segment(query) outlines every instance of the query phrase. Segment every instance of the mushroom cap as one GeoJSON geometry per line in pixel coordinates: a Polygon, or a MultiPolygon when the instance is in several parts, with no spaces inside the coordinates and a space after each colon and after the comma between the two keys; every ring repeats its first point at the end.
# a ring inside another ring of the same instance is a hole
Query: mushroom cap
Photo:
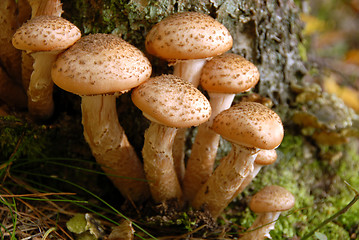
{"type": "Polygon", "coordinates": [[[261,149],[258,153],[255,160],[255,163],[259,165],[269,165],[275,162],[277,158],[277,153],[275,149],[265,150],[267,149],[261,149]]]}
{"type": "Polygon", "coordinates": [[[198,59],[212,57],[223,53],[229,50],[233,44],[233,40],[227,28],[219,22],[211,17],[205,14],[197,12],[181,12],[168,16],[160,22],[153,26],[147,35],[145,43],[147,51],[151,54],[163,59],[171,60],[178,59],[184,60],[189,59],[198,59]]]}
{"type": "Polygon", "coordinates": [[[191,84],[174,75],[161,75],[150,79],[136,88],[132,92],[132,101],[138,108],[142,110],[144,115],[151,120],[170,127],[185,128],[198,125],[208,120],[211,114],[211,109],[210,104],[206,97],[196,88],[191,84]]]}
{"type": "Polygon", "coordinates": [[[202,70],[201,78],[200,83],[203,88],[207,91],[211,92],[226,93],[238,93],[247,91],[256,85],[259,80],[259,72],[257,68],[254,64],[247,60],[243,57],[233,53],[225,53],[215,57],[208,61],[204,66],[202,70]]]}
{"type": "Polygon", "coordinates": [[[67,20],[61,17],[55,16],[41,15],[29,20],[25,23],[17,30],[13,36],[12,41],[13,46],[18,49],[30,51],[52,51],[63,50],[69,47],[75,43],[81,36],[81,31],[73,24],[67,20]]]}
{"type": "Polygon", "coordinates": [[[152,70],[150,62],[140,50],[125,41],[121,38],[117,36],[109,34],[92,34],[81,38],[71,47],[60,55],[55,62],[52,69],[52,77],[55,84],[65,90],[80,95],[92,95],[121,92],[125,92],[137,86],[150,77],[152,70]]]}
{"type": "Polygon", "coordinates": [[[249,206],[252,211],[257,213],[274,212],[285,211],[290,209],[294,206],[295,202],[295,198],[289,191],[282,187],[275,185],[270,185],[272,186],[267,186],[262,189],[254,195],[251,199],[249,206]]]}
{"type": "Polygon", "coordinates": [[[213,130],[232,143],[247,147],[266,149],[273,149],[280,145],[284,135],[284,131],[280,117],[272,110],[259,103],[253,102],[241,102],[223,111],[216,116],[211,127],[213,130]]]}

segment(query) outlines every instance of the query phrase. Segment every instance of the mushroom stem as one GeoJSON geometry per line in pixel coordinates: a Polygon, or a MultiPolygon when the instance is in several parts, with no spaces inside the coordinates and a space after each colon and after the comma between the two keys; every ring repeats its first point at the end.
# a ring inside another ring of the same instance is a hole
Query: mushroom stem
{"type": "Polygon", "coordinates": [[[253,170],[244,180],[233,197],[234,198],[240,194],[241,193],[242,193],[245,188],[249,185],[259,172],[263,166],[263,165],[258,164],[254,163],[253,166],[253,170]]]}
{"type": "Polygon", "coordinates": [[[167,200],[175,198],[180,199],[182,194],[181,188],[177,177],[175,171],[172,155],[172,148],[177,129],[177,128],[165,126],[152,121],[149,127],[145,132],[145,140],[142,152],[144,163],[144,167],[147,179],[149,182],[151,194],[155,202],[163,202],[167,200]]]}
{"type": "Polygon", "coordinates": [[[54,109],[54,104],[52,96],[53,90],[53,83],[51,77],[51,69],[54,62],[56,58],[60,51],[54,52],[36,52],[31,54],[34,59],[33,69],[35,69],[31,75],[29,86],[27,91],[28,97],[28,106],[30,114],[36,118],[43,119],[47,119],[51,117],[54,109]]]}
{"type": "MultiPolygon", "coordinates": [[[[177,60],[174,64],[174,70],[173,75],[177,76],[181,78],[185,81],[191,83],[193,86],[198,87],[200,79],[201,71],[204,65],[207,61],[207,59],[195,59],[191,60],[177,60]]],[[[177,176],[180,182],[184,178],[185,172],[185,166],[184,162],[185,154],[185,144],[187,128],[178,129],[174,142],[173,151],[173,158],[177,176]]]]}
{"type": "Polygon", "coordinates": [[[121,125],[119,124],[116,109],[116,95],[95,95],[91,96],[82,96],[82,122],[84,129],[84,136],[91,149],[93,155],[104,171],[119,190],[123,196],[134,201],[139,201],[143,200],[149,196],[148,184],[144,180],[145,178],[142,165],[133,148],[130,144],[121,125]]]}
{"type": "Polygon", "coordinates": [[[275,222],[279,217],[281,213],[282,212],[268,212],[264,213],[256,213],[258,214],[256,219],[252,225],[248,230],[240,239],[241,240],[251,240],[253,239],[260,240],[268,238],[271,238],[270,234],[269,234],[271,230],[273,230],[275,226],[275,222]]]}
{"type": "Polygon", "coordinates": [[[238,145],[232,143],[232,150],[222,159],[220,164],[206,182],[199,190],[191,204],[194,208],[198,209],[204,206],[209,210],[213,218],[217,218],[223,210],[229,203],[232,199],[232,197],[246,177],[253,169],[253,163],[256,157],[258,151],[257,148],[251,148],[238,145]]]}
{"type": "Polygon", "coordinates": [[[174,65],[174,70],[173,75],[177,76],[188,82],[192,84],[193,86],[198,87],[200,79],[201,72],[204,65],[207,61],[207,59],[194,59],[190,60],[177,60],[175,64],[174,65]]]}
{"type": "Polygon", "coordinates": [[[185,175],[183,180],[184,198],[187,200],[192,201],[199,189],[207,180],[213,171],[215,158],[217,152],[220,135],[211,130],[210,127],[213,123],[213,119],[222,111],[229,108],[233,101],[235,94],[219,93],[209,93],[212,113],[208,121],[199,126],[195,140],[192,146],[190,158],[188,160],[185,175]]]}

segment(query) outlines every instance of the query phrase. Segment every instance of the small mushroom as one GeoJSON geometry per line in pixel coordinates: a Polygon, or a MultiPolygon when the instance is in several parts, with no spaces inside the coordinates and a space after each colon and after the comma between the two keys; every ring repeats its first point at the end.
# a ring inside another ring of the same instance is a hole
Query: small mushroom
{"type": "MultiPolygon", "coordinates": [[[[153,26],[147,35],[145,43],[148,53],[168,61],[174,68],[173,74],[192,84],[196,87],[198,86],[202,68],[208,59],[221,54],[229,50],[232,46],[233,40],[227,28],[219,22],[210,16],[199,12],[181,12],[169,16],[153,26]]],[[[177,134],[173,151],[177,174],[181,180],[184,174],[184,144],[186,129],[180,129],[177,134]]]]}
{"type": "Polygon", "coordinates": [[[260,240],[268,238],[272,238],[269,233],[275,226],[275,222],[283,211],[287,211],[293,207],[295,203],[295,197],[288,191],[285,188],[275,185],[265,187],[254,195],[251,200],[249,206],[253,212],[257,213],[257,217],[253,224],[248,230],[240,239],[243,240],[254,240],[252,239],[260,240]]]}
{"type": "MultiPolygon", "coordinates": [[[[18,20],[21,24],[31,17],[32,18],[43,15],[48,15],[61,17],[63,12],[62,8],[62,4],[60,0],[18,0],[18,9],[19,13],[18,20]]],[[[33,66],[34,60],[32,56],[25,51],[21,51],[21,72],[22,84],[24,89],[28,89],[31,77],[33,70],[33,66]]]]}
{"type": "Polygon", "coordinates": [[[65,19],[55,16],[38,16],[24,23],[15,33],[12,39],[12,43],[16,49],[25,50],[30,53],[34,59],[34,70],[31,76],[29,87],[27,91],[28,97],[28,106],[30,114],[34,116],[36,119],[45,120],[51,117],[54,109],[54,105],[52,97],[53,87],[53,83],[51,79],[51,67],[57,56],[60,53],[75,43],[81,36],[81,32],[76,26],[65,19]]]}
{"type": "Polygon", "coordinates": [[[187,200],[192,200],[200,187],[202,186],[212,173],[220,136],[209,128],[217,114],[230,107],[236,94],[247,91],[256,85],[259,80],[259,72],[255,65],[239,55],[231,53],[224,53],[208,61],[203,67],[200,82],[203,89],[207,91],[210,98],[210,102],[212,110],[212,114],[209,121],[199,126],[196,137],[191,150],[191,154],[188,160],[185,175],[183,182],[184,195],[187,200]]]}
{"type": "Polygon", "coordinates": [[[82,38],[58,57],[52,68],[52,77],[55,84],[65,90],[81,96],[82,120],[85,138],[96,160],[115,185],[125,197],[134,201],[144,200],[149,194],[148,184],[142,180],[145,178],[142,164],[127,138],[123,129],[119,123],[116,108],[116,97],[120,94],[126,92],[142,83],[150,77],[152,69],[150,63],[141,51],[119,37],[109,34],[92,34],[82,38]]]}
{"type": "Polygon", "coordinates": [[[196,126],[208,120],[211,113],[210,105],[206,97],[196,88],[192,85],[173,75],[163,75],[152,78],[133,90],[132,95],[132,100],[137,107],[142,110],[145,117],[152,121],[145,133],[145,140],[142,152],[144,163],[144,167],[147,179],[148,179],[153,199],[157,202],[163,202],[167,200],[175,198],[180,199],[182,195],[180,184],[176,175],[172,154],[173,141],[178,128],[187,128],[192,126],[196,126]]]}
{"type": "Polygon", "coordinates": [[[279,146],[283,138],[284,132],[280,118],[275,112],[261,104],[253,102],[241,102],[222,112],[215,117],[211,128],[232,144],[232,150],[221,161],[219,165],[204,185],[202,185],[191,204],[194,208],[199,209],[206,206],[213,218],[217,218],[222,211],[229,203],[244,180],[253,169],[253,164],[259,149],[274,149],[279,146]]]}

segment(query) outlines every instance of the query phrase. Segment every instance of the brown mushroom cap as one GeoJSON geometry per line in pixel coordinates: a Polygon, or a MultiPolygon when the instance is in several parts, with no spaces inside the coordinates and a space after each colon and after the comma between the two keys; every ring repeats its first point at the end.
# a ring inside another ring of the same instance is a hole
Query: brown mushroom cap
{"type": "Polygon", "coordinates": [[[180,78],[172,75],[162,75],[150,79],[133,90],[132,95],[132,100],[137,107],[142,110],[145,116],[151,120],[170,127],[184,128],[198,125],[208,120],[211,114],[211,108],[208,100],[200,91],[191,84],[184,81],[180,78]]]}
{"type": "Polygon", "coordinates": [[[249,206],[252,211],[257,213],[272,212],[285,211],[290,209],[294,206],[295,202],[295,197],[288,191],[284,188],[276,185],[270,185],[272,186],[267,186],[262,189],[253,196],[250,202],[249,206]]]}
{"type": "Polygon", "coordinates": [[[140,50],[125,41],[121,38],[110,34],[93,34],[84,37],[79,40],[71,47],[58,57],[52,68],[52,76],[54,83],[64,90],[80,95],[89,95],[110,93],[127,91],[137,86],[150,77],[152,69],[149,61],[140,50]]]}
{"type": "Polygon", "coordinates": [[[216,116],[213,122],[212,127],[213,130],[229,141],[242,146],[259,148],[262,149],[273,149],[280,145],[283,138],[284,132],[281,120],[279,116],[275,112],[261,104],[254,102],[241,102],[228,109],[223,111],[216,116]]]}
{"type": "Polygon", "coordinates": [[[255,163],[259,165],[269,165],[275,162],[277,158],[277,153],[275,149],[273,149],[267,150],[263,149],[258,152],[258,153],[255,160],[255,163]]]}
{"type": "Polygon", "coordinates": [[[223,53],[229,50],[232,46],[233,40],[227,28],[216,20],[206,14],[195,12],[183,12],[171,15],[155,25],[153,27],[147,35],[145,44],[148,53],[164,59],[196,59],[212,57],[223,53]]]}
{"type": "Polygon", "coordinates": [[[238,93],[247,91],[251,88],[256,85],[259,80],[259,72],[256,66],[252,63],[241,56],[231,53],[224,53],[224,54],[217,56],[213,58],[205,64],[202,70],[201,78],[200,83],[203,88],[207,91],[211,92],[228,93],[238,93]]]}
{"type": "Polygon", "coordinates": [[[15,33],[12,39],[12,43],[15,48],[23,50],[32,51],[50,51],[63,50],[67,48],[76,42],[81,37],[81,33],[79,29],[73,24],[67,20],[61,17],[56,16],[52,16],[42,15],[43,16],[38,16],[28,21],[21,26],[15,33]]]}

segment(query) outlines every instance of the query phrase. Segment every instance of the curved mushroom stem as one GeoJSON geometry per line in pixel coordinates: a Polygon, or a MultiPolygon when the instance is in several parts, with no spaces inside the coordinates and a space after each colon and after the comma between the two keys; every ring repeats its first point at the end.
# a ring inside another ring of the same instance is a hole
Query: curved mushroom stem
{"type": "Polygon", "coordinates": [[[258,152],[257,148],[249,148],[232,143],[232,150],[221,160],[220,164],[206,182],[199,190],[191,204],[194,208],[198,209],[203,206],[207,208],[211,214],[213,218],[217,218],[223,210],[230,202],[234,194],[246,177],[253,169],[253,163],[258,152]]]}
{"type": "Polygon", "coordinates": [[[142,152],[146,177],[149,182],[151,194],[155,202],[163,202],[167,200],[175,198],[180,199],[182,195],[181,189],[175,170],[172,154],[172,147],[177,129],[178,128],[168,127],[154,122],[153,121],[145,132],[145,140],[142,152]]]}
{"type": "Polygon", "coordinates": [[[53,82],[51,78],[51,68],[56,58],[60,51],[54,52],[36,52],[31,54],[34,59],[33,70],[30,80],[29,87],[27,91],[28,97],[28,103],[29,113],[37,119],[45,120],[51,117],[53,113],[54,108],[54,104],[52,95],[53,91],[53,82]]]}
{"type": "Polygon", "coordinates": [[[84,129],[84,135],[86,140],[89,145],[96,160],[101,166],[104,171],[119,190],[123,196],[134,201],[141,201],[146,199],[149,195],[148,184],[144,181],[145,177],[142,164],[128,140],[123,129],[119,124],[116,109],[116,95],[96,95],[92,96],[82,96],[82,122],[84,129]]]}
{"type": "Polygon", "coordinates": [[[279,217],[281,213],[282,212],[267,212],[265,213],[257,213],[257,217],[253,224],[252,225],[248,230],[248,232],[245,232],[243,236],[239,239],[244,240],[251,240],[253,239],[260,240],[268,238],[271,238],[270,234],[269,234],[271,230],[273,230],[275,226],[275,222],[279,217]]]}
{"type": "Polygon", "coordinates": [[[222,111],[229,108],[233,101],[235,94],[215,93],[209,93],[212,112],[211,116],[208,121],[199,126],[195,140],[192,146],[191,154],[188,160],[185,175],[183,181],[184,198],[187,200],[192,201],[199,189],[207,180],[212,173],[213,172],[214,164],[220,138],[220,135],[219,135],[210,129],[214,118],[222,111]]]}
{"type": "MultiPolygon", "coordinates": [[[[180,60],[174,63],[174,70],[173,75],[180,77],[184,80],[192,84],[193,86],[198,87],[200,79],[201,72],[204,65],[207,61],[207,59],[194,59],[192,60],[180,60]]],[[[185,173],[185,164],[184,164],[186,132],[187,130],[186,128],[178,129],[174,142],[173,151],[173,156],[176,173],[178,177],[179,181],[182,181],[185,173]]]]}
{"type": "Polygon", "coordinates": [[[254,163],[253,166],[253,170],[244,180],[236,192],[233,197],[234,198],[240,194],[241,193],[242,193],[245,188],[249,185],[259,172],[263,166],[263,165],[258,164],[254,163]]]}

